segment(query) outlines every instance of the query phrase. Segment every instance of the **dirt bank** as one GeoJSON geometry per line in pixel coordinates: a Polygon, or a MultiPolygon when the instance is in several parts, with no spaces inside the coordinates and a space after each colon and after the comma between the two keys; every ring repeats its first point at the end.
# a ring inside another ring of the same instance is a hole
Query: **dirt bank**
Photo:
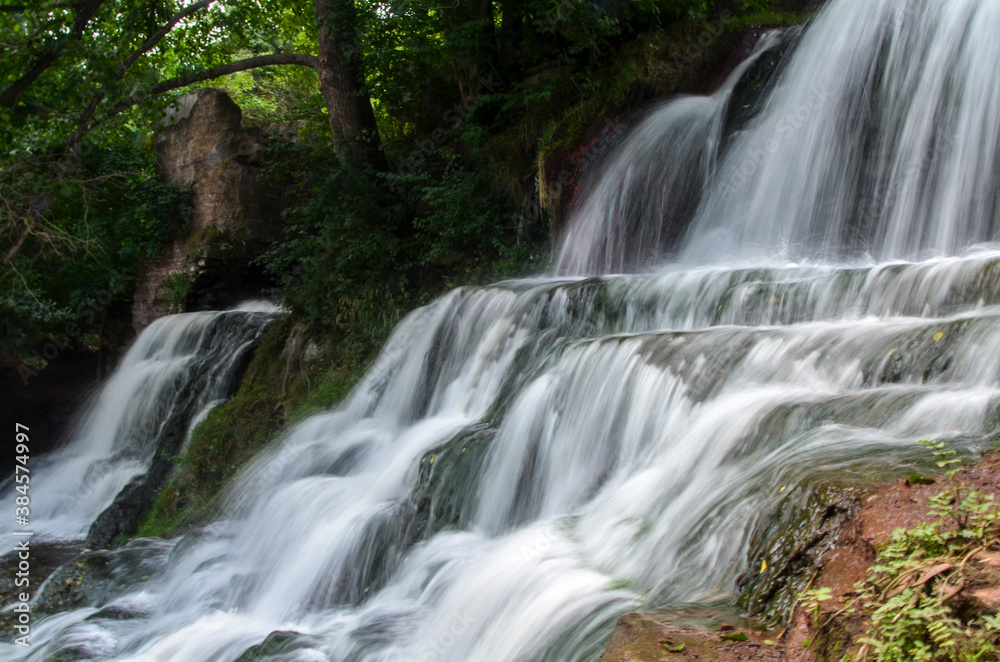
{"type": "MultiPolygon", "coordinates": [[[[674,614],[661,611],[623,616],[606,647],[600,662],[817,662],[834,653],[833,647],[842,653],[851,638],[860,633],[859,623],[839,623],[837,633],[825,632],[819,638],[811,616],[797,608],[785,630],[757,631],[750,622],[720,614],[705,619],[698,625],[690,625],[674,614]]],[[[911,527],[929,519],[927,511],[930,498],[949,487],[942,477],[933,481],[899,481],[878,487],[860,498],[856,515],[845,524],[832,548],[821,557],[811,586],[831,588],[832,598],[821,605],[824,622],[853,595],[855,582],[861,580],[876,558],[876,547],[885,543],[894,529],[911,527]]],[[[957,474],[956,480],[1000,501],[1000,456],[991,456],[957,474]]],[[[963,589],[971,600],[1000,596],[1000,573],[990,571],[978,582],[963,589]]]]}

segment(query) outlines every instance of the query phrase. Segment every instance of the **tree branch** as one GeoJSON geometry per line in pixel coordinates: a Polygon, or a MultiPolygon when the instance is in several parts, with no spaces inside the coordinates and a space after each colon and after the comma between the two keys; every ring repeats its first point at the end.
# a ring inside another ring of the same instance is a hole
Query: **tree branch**
{"type": "MultiPolygon", "coordinates": [[[[293,65],[304,66],[314,69],[318,68],[318,58],[312,55],[287,53],[289,54],[273,54],[253,57],[167,80],[152,86],[145,96],[149,97],[158,95],[196,83],[243,71],[274,65],[293,65]]],[[[139,103],[142,99],[138,97],[134,97],[114,107],[107,117],[112,117],[126,110],[139,103]]]]}
{"type": "Polygon", "coordinates": [[[126,58],[120,66],[120,76],[124,74],[140,57],[154,48],[175,26],[179,22],[185,18],[198,11],[209,7],[216,0],[201,0],[182,9],[170,18],[167,23],[156,32],[144,41],[143,44],[126,58]]]}
{"type": "Polygon", "coordinates": [[[317,69],[319,65],[317,56],[305,54],[287,53],[283,54],[272,54],[253,57],[167,80],[153,86],[150,90],[150,95],[156,95],[195,83],[239,72],[272,65],[297,65],[317,69]]]}
{"type": "Polygon", "coordinates": [[[71,43],[81,38],[86,27],[106,0],[82,0],[76,5],[77,10],[70,35],[60,42],[51,50],[38,57],[25,74],[0,93],[0,107],[14,107],[21,96],[49,67],[61,57],[71,43]]]}
{"type": "MultiPolygon", "coordinates": [[[[124,77],[130,67],[143,55],[151,50],[182,20],[200,10],[208,8],[215,0],[199,0],[176,13],[162,26],[122,61],[114,80],[119,80],[124,77]]],[[[97,94],[77,120],[77,125],[67,142],[69,151],[76,152],[83,137],[90,128],[94,114],[102,101],[106,98],[106,93],[102,91],[97,94]]]]}

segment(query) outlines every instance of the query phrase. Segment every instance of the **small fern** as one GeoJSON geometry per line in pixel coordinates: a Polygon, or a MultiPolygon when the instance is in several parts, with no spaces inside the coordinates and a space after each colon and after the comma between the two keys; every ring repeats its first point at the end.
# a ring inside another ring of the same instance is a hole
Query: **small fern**
{"type": "MultiPolygon", "coordinates": [[[[857,613],[866,618],[867,632],[856,640],[857,650],[843,656],[842,662],[964,662],[1000,660],[1000,614],[960,615],[953,610],[951,602],[962,590],[972,569],[969,563],[982,551],[1000,549],[1000,511],[992,496],[985,495],[955,480],[960,468],[957,454],[942,442],[921,441],[932,452],[950,485],[948,489],[931,498],[929,508],[932,522],[894,531],[864,580],[856,585],[857,595],[840,613],[857,613]]],[[[818,623],[818,601],[830,598],[827,589],[814,589],[803,594],[804,605],[818,623]]]]}

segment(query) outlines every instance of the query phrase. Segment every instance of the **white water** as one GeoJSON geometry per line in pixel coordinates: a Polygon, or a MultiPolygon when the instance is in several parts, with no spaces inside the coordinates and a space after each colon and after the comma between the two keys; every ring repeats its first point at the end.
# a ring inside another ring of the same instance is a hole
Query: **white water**
{"type": "MultiPolygon", "coordinates": [[[[905,471],[928,461],[918,439],[941,439],[970,454],[984,447],[997,429],[1000,395],[1000,252],[970,245],[993,239],[990,202],[940,178],[916,200],[902,192],[865,224],[870,241],[853,241],[848,206],[865,207],[864,192],[803,186],[811,177],[835,187],[850,179],[892,187],[896,157],[847,159],[859,114],[838,115],[823,105],[824,119],[789,143],[814,152],[793,166],[768,160],[724,203],[706,194],[685,250],[712,263],[734,252],[749,266],[671,268],[652,275],[528,280],[455,291],[403,321],[366,377],[339,409],[307,419],[247,471],[233,491],[224,520],[174,542],[134,542],[107,558],[127,571],[139,556],[164,570],[115,588],[101,604],[52,617],[34,626],[31,651],[0,645],[0,660],[42,660],[58,649],[98,659],[187,662],[232,661],[276,631],[299,632],[271,660],[507,662],[596,660],[616,617],[635,608],[731,600],[750,565],[754,539],[770,527],[779,504],[823,481],[863,480],[905,471]],[[885,259],[850,264],[786,266],[752,258],[756,254],[794,256],[801,245],[811,257],[867,252],[885,259]],[[944,256],[913,262],[884,260],[926,251],[944,256]],[[922,211],[917,217],[888,211],[906,203],[922,211]],[[825,122],[836,122],[838,145],[825,122]]],[[[800,76],[822,91],[862,77],[928,85],[940,66],[936,58],[872,61],[871,35],[896,35],[885,44],[934,50],[957,36],[948,26],[972,16],[999,29],[991,2],[833,1],[807,33],[766,109],[724,157],[719,174],[768,122],[778,121],[800,76]],[[832,66],[857,41],[851,66],[832,66]]],[[[975,116],[973,105],[995,93],[981,63],[945,58],[953,81],[941,117],[975,116]]],[[[895,153],[922,149],[889,103],[873,134],[895,153]]],[[[600,237],[587,249],[588,221],[571,270],[599,271],[608,254],[600,237]]],[[[977,25],[950,47],[990,55],[997,48],[977,25]]],[[[994,182],[995,174],[980,161],[954,161],[966,182],[994,182]]],[[[987,131],[959,138],[982,154],[997,146],[987,131]]],[[[908,112],[945,102],[927,95],[908,112]]]]}
{"type": "MultiPolygon", "coordinates": [[[[133,477],[145,472],[154,453],[159,430],[175,415],[192,416],[234,390],[234,374],[272,313],[254,310],[176,315],[158,319],[140,335],[69,434],[65,447],[32,461],[30,528],[41,539],[73,540],[82,538],[95,518],[133,477]]],[[[3,487],[0,508],[13,514],[15,496],[10,480],[3,487]]]]}
{"type": "Polygon", "coordinates": [[[718,166],[718,152],[722,149],[725,120],[733,89],[743,72],[763,53],[779,41],[777,31],[763,36],[752,57],[742,63],[715,95],[683,97],[664,104],[635,128],[602,167],[598,179],[584,196],[569,225],[569,231],[561,243],[558,258],[558,273],[565,274],[622,273],[659,261],[683,228],[680,223],[694,214],[704,191],[710,189],[718,166]]]}
{"type": "Polygon", "coordinates": [[[687,99],[668,105],[646,120],[614,154],[608,173],[584,201],[561,246],[557,270],[567,274],[605,273],[648,264],[650,257],[673,254],[686,264],[721,263],[734,260],[871,259],[913,259],[958,254],[970,245],[996,240],[1000,227],[1000,87],[992,83],[1000,69],[1000,40],[993,38],[1000,23],[1000,4],[981,0],[840,0],[828,3],[796,49],[755,119],[725,142],[717,131],[731,97],[732,82],[712,97],[687,99]],[[684,210],[700,180],[705,181],[694,218],[684,210]],[[668,184],[652,193],[643,181],[668,184]],[[650,145],[665,147],[652,153],[650,145]]]}
{"type": "Polygon", "coordinates": [[[705,199],[684,248],[691,258],[770,255],[778,246],[787,257],[869,254],[881,260],[955,254],[971,244],[995,240],[1000,229],[997,182],[1000,175],[1000,88],[986,82],[1000,70],[1000,41],[994,38],[1000,22],[1000,3],[979,0],[868,0],[831,3],[794,55],[778,87],[754,126],[741,135],[721,165],[713,194],[705,199]]]}

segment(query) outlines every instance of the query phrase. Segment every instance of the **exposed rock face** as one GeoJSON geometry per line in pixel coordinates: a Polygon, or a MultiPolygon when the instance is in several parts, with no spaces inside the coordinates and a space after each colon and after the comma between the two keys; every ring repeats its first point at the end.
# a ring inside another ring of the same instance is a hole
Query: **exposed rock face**
{"type": "Polygon", "coordinates": [[[223,89],[205,88],[185,97],[176,113],[171,114],[166,121],[171,122],[156,139],[157,167],[166,181],[182,187],[191,187],[194,191],[194,210],[191,221],[192,231],[214,231],[234,237],[267,239],[271,237],[274,206],[258,183],[258,173],[267,139],[260,130],[241,128],[242,112],[223,89]]]}
{"type": "Polygon", "coordinates": [[[223,307],[256,293],[267,283],[259,269],[251,267],[252,263],[280,233],[280,202],[275,190],[260,181],[260,171],[269,139],[262,130],[242,128],[242,112],[222,89],[207,88],[183,97],[164,119],[165,127],[156,140],[157,167],[165,181],[192,190],[193,212],[188,226],[164,255],[149,267],[137,287],[133,308],[133,325],[137,333],[158,317],[185,309],[223,307]]]}

